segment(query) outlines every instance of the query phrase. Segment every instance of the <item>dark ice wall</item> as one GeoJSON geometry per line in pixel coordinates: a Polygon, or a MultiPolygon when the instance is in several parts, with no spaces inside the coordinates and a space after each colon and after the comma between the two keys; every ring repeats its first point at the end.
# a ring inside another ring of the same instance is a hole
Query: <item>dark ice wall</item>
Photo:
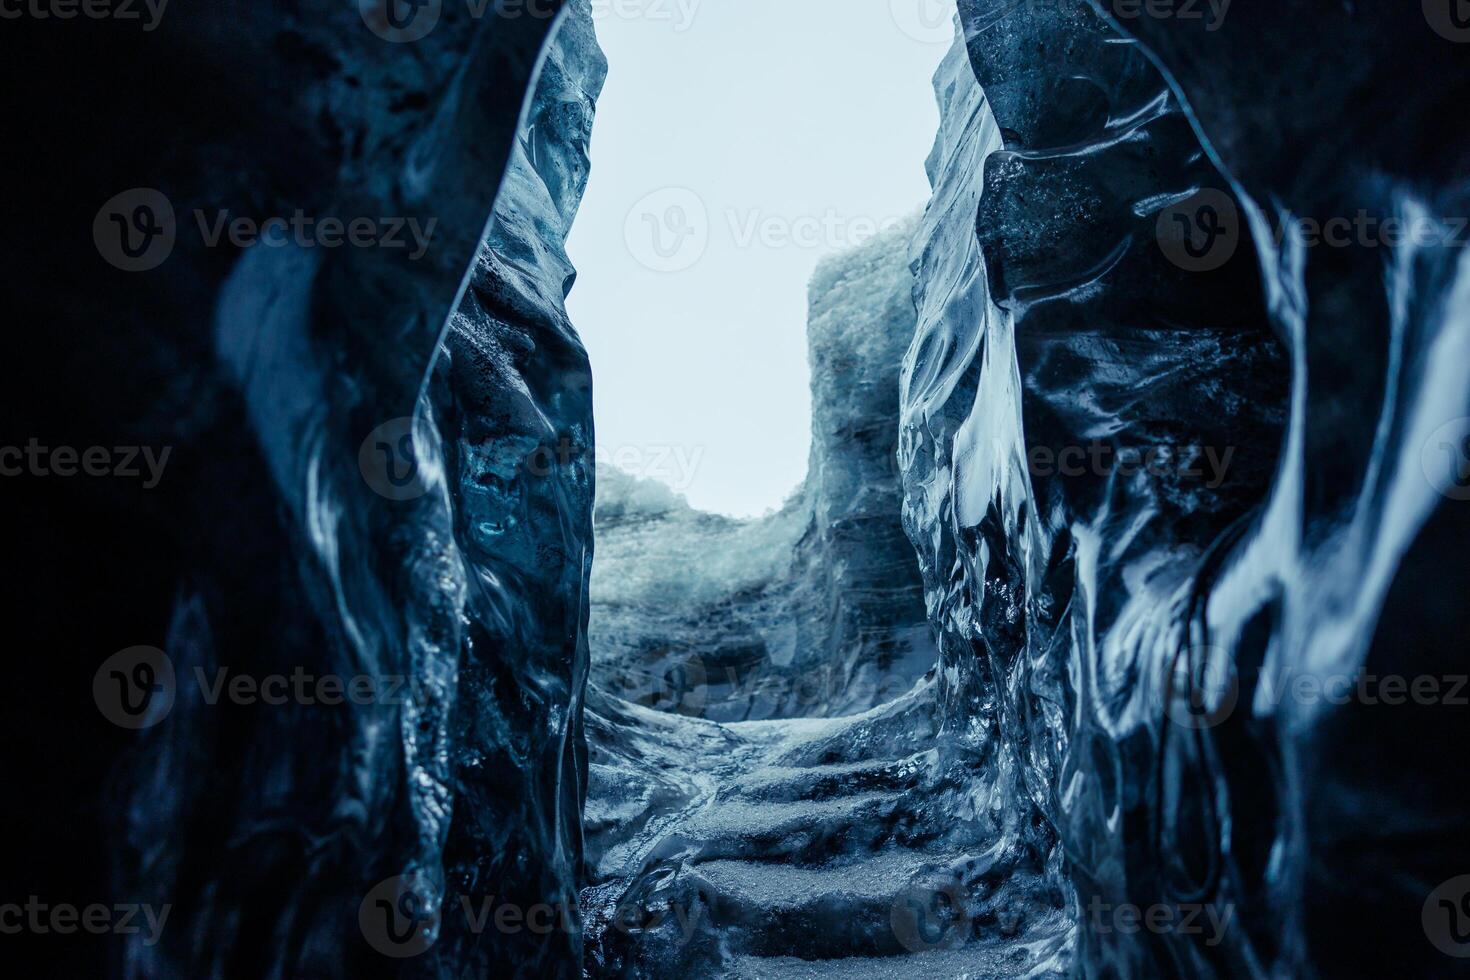
{"type": "Polygon", "coordinates": [[[905,372],[906,516],[941,627],[953,711],[990,731],[1007,808],[1038,812],[1055,833],[1077,896],[1078,972],[1088,975],[1258,975],[1454,970],[1434,938],[1448,927],[1434,898],[1467,864],[1451,746],[1463,739],[1465,714],[1448,695],[1463,658],[1466,524],[1462,441],[1469,430],[1463,249],[1449,244],[1463,204],[1464,142],[1443,114],[1467,85],[1465,48],[1419,12],[1330,3],[1236,3],[1223,21],[1131,16],[1110,24],[1085,4],[976,3],[960,4],[969,54],[987,104],[952,96],[936,155],[940,179],[916,252],[921,321],[905,372]],[[1125,906],[1213,912],[1226,930],[1117,929],[1109,910],[1125,906]],[[1428,243],[1365,238],[1330,246],[1310,231],[1359,214],[1427,232],[1428,243]],[[1319,694],[1386,675],[1435,684],[1440,697],[1319,694]],[[981,182],[971,141],[990,139],[981,182]]]}
{"type": "Polygon", "coordinates": [[[1261,676],[1287,669],[1325,683],[1345,674],[1376,679],[1344,702],[1289,696],[1274,710],[1258,710],[1238,755],[1258,745],[1276,762],[1268,788],[1220,749],[1221,815],[1251,815],[1237,867],[1258,898],[1262,960],[1295,965],[1309,960],[1323,976],[1363,973],[1446,974],[1464,965],[1464,872],[1470,861],[1458,749],[1467,731],[1465,706],[1452,691],[1464,673],[1470,533],[1466,459],[1470,457],[1470,270],[1464,228],[1470,209],[1470,141],[1456,120],[1470,93],[1470,33],[1459,5],[1433,2],[1399,5],[1295,1],[1238,3],[1217,31],[1163,20],[1124,24],[1171,78],[1206,146],[1231,180],[1259,252],[1262,285],[1292,367],[1290,415],[1281,465],[1253,528],[1232,550],[1206,606],[1213,642],[1234,654],[1244,704],[1261,700],[1261,676]]]}
{"type": "MultiPolygon", "coordinates": [[[[468,767],[521,773],[539,789],[480,795],[475,820],[526,831],[486,872],[496,888],[569,888],[579,857],[576,616],[546,617],[533,660],[487,615],[478,552],[470,552],[457,485],[422,392],[449,316],[458,302],[515,143],[522,102],[553,19],[443,3],[431,32],[412,42],[387,27],[384,3],[175,2],[151,31],[124,20],[7,18],[4,65],[9,143],[26,151],[6,154],[5,304],[12,323],[4,444],[168,448],[168,464],[154,487],[126,478],[9,480],[7,555],[15,576],[4,602],[19,656],[16,683],[7,686],[8,780],[27,804],[13,812],[5,862],[6,893],[71,903],[171,903],[172,912],[158,945],[78,935],[23,936],[58,974],[356,976],[393,971],[357,921],[366,895],[385,879],[409,876],[391,898],[433,920],[447,845],[456,871],[485,837],[457,823],[468,767]],[[393,220],[433,229],[423,248],[209,243],[203,231],[225,210],[230,217],[393,220]],[[194,671],[206,674],[366,677],[379,685],[365,703],[210,701],[194,671]],[[141,735],[108,722],[114,679],[147,705],[141,735]],[[476,728],[460,710],[460,660],[475,705],[494,707],[500,727],[476,728]],[[488,687],[482,663],[525,661],[488,687]],[[560,708],[550,719],[532,711],[536,699],[560,708]]],[[[576,974],[574,936],[521,959],[531,972],[576,974]]]]}
{"type": "Polygon", "coordinates": [[[466,630],[453,721],[454,814],[444,852],[446,914],[428,973],[439,976],[576,976],[581,949],[577,903],[587,765],[582,713],[588,662],[586,597],[592,560],[593,439],[591,374],[586,353],[566,314],[564,300],[576,274],[562,249],[588,177],[593,106],[607,72],[585,0],[569,3],[543,65],[463,302],[452,319],[430,391],[440,419],[458,545],[467,569],[466,630]],[[522,925],[476,929],[474,916],[508,907],[523,910],[522,925]]]}

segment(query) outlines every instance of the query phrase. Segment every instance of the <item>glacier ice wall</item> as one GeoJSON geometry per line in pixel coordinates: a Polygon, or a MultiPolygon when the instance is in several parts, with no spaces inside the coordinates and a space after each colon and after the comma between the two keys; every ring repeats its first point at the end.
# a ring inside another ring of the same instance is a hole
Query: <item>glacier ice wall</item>
{"type": "MultiPolygon", "coordinates": [[[[1158,209],[1210,175],[1181,113],[1137,48],[1119,43],[1083,4],[963,6],[969,60],[984,91],[985,105],[966,109],[978,148],[940,138],[956,190],[939,184],[928,225],[932,236],[919,243],[921,307],[929,310],[910,356],[905,402],[907,519],[925,562],[931,613],[944,625],[946,676],[958,729],[978,732],[993,760],[997,797],[1024,814],[1034,810],[1057,837],[1080,905],[1147,906],[1165,897],[1146,876],[1167,867],[1178,842],[1151,847],[1119,840],[1120,808],[1145,828],[1152,823],[1154,769],[1136,757],[1143,739],[1163,733],[1149,703],[1157,692],[1140,679],[1168,673],[1185,568],[1201,556],[1195,534],[1208,538],[1239,517],[1263,482],[1277,443],[1279,359],[1246,275],[1189,278],[1169,265],[1152,235],[1158,209]],[[1083,466],[1073,476],[1045,463],[1096,445],[1116,454],[1233,452],[1230,478],[1211,489],[1179,462],[1155,472],[1083,466]],[[1118,876],[1130,846],[1146,856],[1142,867],[1118,876]],[[1122,649],[1106,649],[1108,635],[1128,638],[1122,649]]],[[[1150,975],[1154,954],[1134,937],[1088,930],[1083,922],[1077,958],[1084,969],[1150,975]]]]}
{"type": "Polygon", "coordinates": [[[418,939],[440,939],[446,952],[411,959],[402,971],[455,975],[484,958],[538,975],[577,975],[576,911],[549,941],[489,933],[467,952],[452,912],[456,892],[573,897],[579,868],[582,767],[577,693],[586,667],[576,584],[589,547],[590,475],[575,452],[535,485],[509,490],[495,483],[504,438],[588,442],[586,367],[555,309],[569,278],[556,250],[584,176],[587,118],[600,76],[585,3],[543,60],[557,4],[538,8],[546,17],[444,3],[431,32],[407,44],[384,37],[385,3],[263,2],[174,5],[153,31],[113,22],[16,22],[6,90],[42,93],[73,105],[63,114],[38,95],[13,120],[38,152],[4,164],[10,185],[29,189],[22,207],[36,240],[6,243],[8,308],[48,326],[19,345],[16,357],[59,369],[17,381],[5,443],[170,447],[170,469],[149,493],[102,480],[17,485],[17,512],[47,515],[13,537],[13,559],[31,568],[35,588],[11,598],[13,622],[67,656],[38,668],[30,689],[47,693],[11,716],[25,761],[16,779],[45,788],[73,774],[90,792],[40,791],[17,831],[12,887],[63,900],[168,903],[172,911],[160,942],[84,936],[47,954],[58,972],[142,976],[358,976],[400,972],[359,919],[374,894],[413,916],[418,939]],[[232,245],[201,240],[195,216],[414,219],[432,232],[423,248],[232,245]],[[170,200],[178,234],[164,264],[144,274],[108,266],[88,233],[99,206],[130,188],[152,188],[170,200]],[[90,676],[111,652],[155,645],[171,662],[176,687],[159,723],[140,734],[109,725],[92,702],[90,676]],[[368,701],[240,701],[210,693],[222,670],[234,677],[368,678],[368,701]],[[507,167],[513,176],[490,234],[498,253],[470,274],[507,167]],[[558,551],[517,531],[497,535],[509,515],[558,532],[558,551]],[[494,393],[454,370],[480,355],[496,369],[494,393]],[[542,61],[543,96],[519,130],[526,93],[542,61]],[[439,358],[446,326],[468,284],[472,291],[439,358]],[[111,775],[112,793],[100,804],[91,793],[111,775]]]}
{"type": "Polygon", "coordinates": [[[1241,772],[1212,766],[1223,819],[1263,807],[1276,817],[1270,854],[1249,850],[1237,863],[1260,897],[1253,933],[1264,962],[1311,963],[1325,975],[1349,972],[1449,973],[1460,919],[1445,920],[1442,885],[1467,867],[1465,811],[1454,762],[1445,753],[1467,730],[1444,679],[1462,674],[1470,520],[1463,493],[1470,394],[1470,267],[1463,234],[1470,146],[1446,113],[1470,92],[1470,55],[1458,10],[1431,3],[1401,7],[1298,1],[1242,4],[1211,37],[1167,23],[1129,26],[1176,86],[1203,141],[1230,179],[1261,257],[1260,272],[1272,319],[1292,364],[1290,412],[1281,465],[1254,527],[1232,548],[1204,609],[1212,643],[1234,655],[1242,703],[1252,705],[1253,727],[1237,735],[1280,761],[1257,804],[1241,772]],[[1290,697],[1270,705],[1262,680],[1286,671],[1323,683],[1342,675],[1441,681],[1439,696],[1390,696],[1387,685],[1340,704],[1290,697]],[[1345,220],[1356,229],[1345,244],[1329,230],[1345,220]],[[1309,66],[1342,65],[1328,85],[1309,66]]]}
{"type": "Polygon", "coordinates": [[[454,816],[444,845],[445,900],[456,906],[443,916],[441,937],[424,958],[434,976],[576,976],[582,949],[576,913],[587,761],[581,709],[588,664],[586,595],[592,562],[593,439],[592,380],[587,354],[566,313],[565,298],[576,277],[563,248],[588,178],[593,109],[607,72],[586,0],[569,2],[544,57],[465,296],[450,323],[428,394],[442,438],[455,518],[454,536],[464,559],[466,632],[459,664],[452,751],[454,816]],[[525,910],[527,927],[485,930],[468,911],[508,907],[525,910]],[[540,926],[530,928],[532,909],[544,910],[540,926]]]}
{"type": "Polygon", "coordinates": [[[901,492],[896,460],[899,362],[915,326],[906,248],[913,229],[906,224],[818,265],[809,286],[808,338],[812,380],[812,440],[808,476],[778,512],[745,522],[693,511],[680,497],[606,467],[597,502],[598,555],[591,588],[592,680],[605,691],[630,701],[721,721],[854,713],[905,693],[933,665],[936,656],[914,557],[899,520],[901,492]]]}
{"type": "Polygon", "coordinates": [[[1417,18],[1334,3],[1235,4],[1222,31],[1186,19],[1120,18],[1145,42],[1136,45],[1084,3],[969,2],[959,5],[969,61],[983,90],[951,90],[935,158],[936,192],[915,250],[921,322],[904,368],[905,520],[921,557],[931,614],[942,627],[945,697],[952,720],[988,747],[994,806],[1038,817],[1056,838],[1079,924],[1076,969],[1085,975],[1296,975],[1408,964],[1438,975],[1454,965],[1425,940],[1420,910],[1464,859],[1451,775],[1433,749],[1463,727],[1449,704],[1326,703],[1290,693],[1298,679],[1453,676],[1443,640],[1464,635],[1459,607],[1467,515],[1425,478],[1420,452],[1466,412],[1461,249],[1373,244],[1313,249],[1285,229],[1359,213],[1444,224],[1460,203],[1461,144],[1440,131],[1431,110],[1464,86],[1463,54],[1417,18]],[[1229,928],[1118,930],[1101,908],[1212,910],[1229,928]],[[1228,260],[1170,235],[1174,224],[1235,215],[1228,260]],[[1407,64],[1388,52],[1414,51],[1452,80],[1431,98],[1411,94],[1407,64]],[[1336,65],[1346,44],[1354,78],[1326,81],[1306,66],[1336,65]]]}

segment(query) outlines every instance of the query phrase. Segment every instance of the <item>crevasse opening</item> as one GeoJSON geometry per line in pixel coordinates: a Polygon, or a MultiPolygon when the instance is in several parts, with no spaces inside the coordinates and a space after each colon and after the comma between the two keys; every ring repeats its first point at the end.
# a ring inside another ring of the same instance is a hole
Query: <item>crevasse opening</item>
{"type": "Polygon", "coordinates": [[[830,0],[798,9],[762,0],[755,3],[711,2],[661,18],[593,7],[592,19],[610,66],[592,131],[592,173],[566,248],[580,270],[567,307],[594,364],[598,484],[589,635],[594,685],[633,702],[720,721],[854,713],[907,692],[938,658],[925,619],[917,568],[901,527],[902,494],[897,465],[898,368],[915,326],[908,247],[929,188],[923,165],[938,119],[930,78],[949,41],[948,33],[905,32],[881,6],[856,10],[830,0]]]}

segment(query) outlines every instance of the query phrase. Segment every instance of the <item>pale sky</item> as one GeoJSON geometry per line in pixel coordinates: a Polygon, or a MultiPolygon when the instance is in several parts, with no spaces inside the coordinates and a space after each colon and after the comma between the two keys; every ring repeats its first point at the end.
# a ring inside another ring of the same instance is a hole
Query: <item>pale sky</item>
{"type": "Polygon", "coordinates": [[[805,476],[810,438],[810,408],[806,337],[806,284],[819,258],[869,238],[879,226],[919,210],[929,195],[923,164],[939,124],[930,79],[952,40],[950,0],[593,0],[597,30],[611,67],[593,131],[591,179],[568,245],[580,275],[569,299],[570,313],[590,351],[595,379],[599,461],[668,483],[701,509],[748,517],[776,507],[805,476]]]}

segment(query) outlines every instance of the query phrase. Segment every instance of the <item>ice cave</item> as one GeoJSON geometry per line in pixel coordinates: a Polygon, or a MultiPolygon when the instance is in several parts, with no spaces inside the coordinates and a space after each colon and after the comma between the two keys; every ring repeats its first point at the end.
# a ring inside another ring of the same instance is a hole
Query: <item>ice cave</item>
{"type": "Polygon", "coordinates": [[[12,327],[0,471],[9,498],[7,620],[19,625],[5,715],[13,793],[0,878],[0,949],[14,969],[65,977],[1061,978],[1470,976],[1470,804],[1456,782],[1470,728],[1470,135],[1470,21],[1463,0],[853,0],[941,38],[926,205],[867,242],[822,258],[806,287],[812,435],[805,481],[764,518],[724,517],[599,461],[594,359],[567,305],[578,278],[567,244],[599,155],[592,128],[610,67],[597,35],[607,8],[698,17],[701,0],[32,0],[0,7],[6,111],[4,293],[12,327]]]}

